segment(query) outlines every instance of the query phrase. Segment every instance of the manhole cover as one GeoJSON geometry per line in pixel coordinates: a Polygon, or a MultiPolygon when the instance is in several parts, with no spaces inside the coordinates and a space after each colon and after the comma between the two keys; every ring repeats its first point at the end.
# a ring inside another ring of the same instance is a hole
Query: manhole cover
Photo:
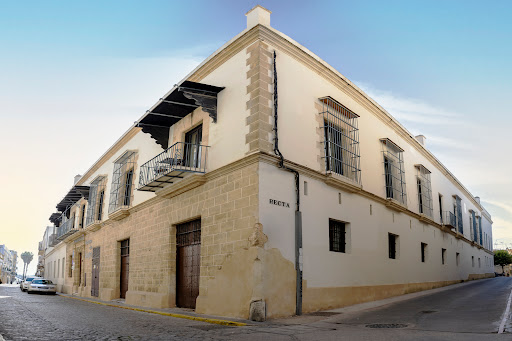
{"type": "Polygon", "coordinates": [[[420,312],[424,314],[429,314],[437,312],[438,311],[432,310],[425,310],[423,311],[420,312]]]}
{"type": "Polygon", "coordinates": [[[389,323],[387,324],[372,324],[366,325],[366,327],[371,328],[403,328],[407,327],[407,324],[389,323]]]}
{"type": "Polygon", "coordinates": [[[320,312],[314,312],[307,315],[314,316],[331,316],[340,314],[342,313],[332,312],[324,312],[318,311],[320,312]]]}

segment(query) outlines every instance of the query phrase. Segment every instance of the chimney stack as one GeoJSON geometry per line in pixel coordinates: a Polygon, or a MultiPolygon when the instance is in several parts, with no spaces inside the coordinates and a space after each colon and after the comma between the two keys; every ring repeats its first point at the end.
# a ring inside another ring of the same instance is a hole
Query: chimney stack
{"type": "Polygon", "coordinates": [[[79,174],[75,176],[74,179],[74,185],[76,185],[76,183],[80,180],[82,176],[79,174]]]}
{"type": "Polygon", "coordinates": [[[425,145],[426,137],[423,135],[419,135],[415,136],[415,138],[421,145],[425,147],[425,145]]]}
{"type": "Polygon", "coordinates": [[[270,27],[270,15],[272,12],[263,7],[259,5],[256,6],[246,13],[247,21],[247,29],[250,29],[259,24],[264,25],[270,27]]]}
{"type": "Polygon", "coordinates": [[[479,205],[480,203],[480,197],[478,196],[476,196],[475,199],[478,203],[479,205]]]}

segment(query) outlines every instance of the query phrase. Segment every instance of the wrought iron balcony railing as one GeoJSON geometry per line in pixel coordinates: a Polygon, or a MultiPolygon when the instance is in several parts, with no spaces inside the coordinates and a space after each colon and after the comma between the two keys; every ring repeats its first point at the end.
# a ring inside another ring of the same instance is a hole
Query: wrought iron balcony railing
{"type": "Polygon", "coordinates": [[[163,152],[141,166],[139,180],[139,186],[138,190],[154,192],[168,184],[184,177],[184,174],[188,172],[197,173],[206,173],[206,167],[207,154],[209,146],[195,144],[182,142],[177,142],[163,152]]]}
{"type": "Polygon", "coordinates": [[[447,211],[443,211],[442,220],[442,224],[452,229],[456,229],[457,227],[457,221],[456,216],[453,212],[447,211]]]}
{"type": "MultiPolygon", "coordinates": [[[[64,239],[78,231],[78,228],[75,227],[73,223],[73,219],[64,220],[64,218],[60,225],[57,229],[57,240],[60,241],[64,240],[64,239]]],[[[65,215],[65,213],[62,214],[65,215]]]]}

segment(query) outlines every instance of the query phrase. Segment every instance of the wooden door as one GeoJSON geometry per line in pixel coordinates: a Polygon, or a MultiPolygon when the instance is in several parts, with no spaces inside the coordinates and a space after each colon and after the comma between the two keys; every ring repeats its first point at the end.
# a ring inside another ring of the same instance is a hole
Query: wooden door
{"type": "Polygon", "coordinates": [[[100,261],[100,247],[95,247],[97,248],[93,248],[92,263],[92,275],[91,292],[91,296],[98,297],[99,297],[99,283],[100,261]]]}
{"type": "Polygon", "coordinates": [[[196,304],[196,300],[199,294],[200,262],[201,232],[201,221],[199,219],[188,223],[177,225],[177,265],[176,280],[177,284],[176,291],[176,306],[195,309],[196,304]]]}
{"type": "Polygon", "coordinates": [[[82,253],[79,253],[78,264],[78,286],[82,285],[81,284],[82,265],[82,253]]]}
{"type": "Polygon", "coordinates": [[[120,298],[126,298],[126,292],[128,291],[129,269],[129,239],[128,239],[121,242],[121,260],[120,283],[120,298]]]}

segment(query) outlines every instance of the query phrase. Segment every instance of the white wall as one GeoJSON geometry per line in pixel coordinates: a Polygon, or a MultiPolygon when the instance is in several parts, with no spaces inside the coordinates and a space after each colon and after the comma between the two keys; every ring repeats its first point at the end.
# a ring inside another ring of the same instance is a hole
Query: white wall
{"type": "MultiPolygon", "coordinates": [[[[434,227],[419,221],[406,214],[393,211],[381,204],[360,195],[344,192],[331,187],[316,179],[301,176],[301,205],[303,228],[304,279],[308,282],[308,287],[328,287],[397,284],[466,279],[470,274],[494,272],[490,255],[434,227]],[[329,218],[349,223],[349,232],[348,253],[329,252],[329,218]],[[399,259],[388,259],[388,233],[399,234],[399,259]],[[426,263],[421,262],[421,242],[428,244],[426,263]],[[441,261],[441,248],[446,248],[445,265],[441,261]],[[308,195],[303,195],[303,182],[308,181],[308,195]],[[455,259],[457,251],[461,254],[458,266],[455,259]],[[472,266],[471,256],[475,257],[475,267],[472,266]],[[342,205],[339,204],[339,192],[342,197],[342,205]],[[478,258],[482,260],[478,268],[478,258]],[[372,213],[370,216],[370,205],[372,205],[372,213]]],[[[270,248],[278,248],[286,259],[294,263],[294,225],[295,191],[293,174],[266,163],[260,163],[260,219],[269,240],[265,247],[270,248]],[[270,199],[285,201],[290,204],[290,208],[269,204],[270,199]]]]}
{"type": "MultiPolygon", "coordinates": [[[[415,164],[421,164],[431,171],[433,210],[433,219],[440,224],[438,194],[443,195],[443,211],[453,211],[453,196],[458,195],[462,200],[464,234],[466,238],[471,239],[469,221],[469,209],[474,210],[478,216],[482,216],[482,211],[474,202],[471,196],[457,186],[445,173],[444,169],[436,167],[421,154],[412,137],[404,139],[392,128],[379,119],[375,115],[344,92],[304,65],[283,52],[276,50],[277,58],[279,113],[279,133],[280,149],[287,159],[318,171],[320,171],[318,157],[323,155],[318,140],[319,127],[315,117],[319,115],[314,103],[321,97],[330,96],[360,116],[358,120],[359,130],[361,173],[363,189],[379,196],[385,197],[385,185],[381,138],[389,138],[403,149],[407,194],[407,208],[419,214],[418,195],[416,181],[416,172],[415,164]]],[[[492,235],[490,225],[483,225],[485,234],[492,235]]]]}
{"type": "Polygon", "coordinates": [[[44,277],[51,280],[57,284],[57,290],[61,291],[65,281],[65,277],[67,272],[66,259],[66,244],[61,242],[53,248],[46,254],[44,262],[44,277]],[[63,269],[63,260],[64,262],[64,272],[63,269]]]}

